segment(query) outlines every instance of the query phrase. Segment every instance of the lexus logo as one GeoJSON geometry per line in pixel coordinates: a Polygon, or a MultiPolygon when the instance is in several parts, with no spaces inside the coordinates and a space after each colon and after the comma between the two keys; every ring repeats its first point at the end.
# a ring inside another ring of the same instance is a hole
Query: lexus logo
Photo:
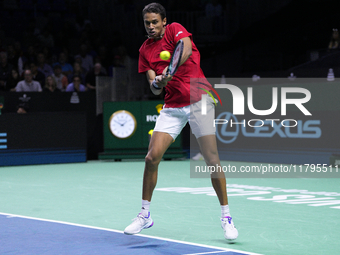
{"type": "Polygon", "coordinates": [[[217,125],[216,132],[218,140],[223,143],[228,144],[229,144],[235,141],[239,133],[240,129],[239,125],[235,125],[232,127],[230,127],[231,126],[227,124],[230,123],[231,118],[236,124],[238,122],[237,118],[232,113],[228,112],[223,112],[216,118],[219,119],[223,119],[227,120],[227,123],[221,125],[217,125]]]}

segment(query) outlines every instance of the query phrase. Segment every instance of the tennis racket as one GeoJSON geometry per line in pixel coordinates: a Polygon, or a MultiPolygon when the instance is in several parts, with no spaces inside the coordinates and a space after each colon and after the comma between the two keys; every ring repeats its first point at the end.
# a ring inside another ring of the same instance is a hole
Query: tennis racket
{"type": "Polygon", "coordinates": [[[183,51],[184,45],[183,40],[179,40],[176,45],[173,52],[168,69],[167,68],[166,76],[168,76],[170,74],[172,76],[175,74],[180,64],[183,51]]]}

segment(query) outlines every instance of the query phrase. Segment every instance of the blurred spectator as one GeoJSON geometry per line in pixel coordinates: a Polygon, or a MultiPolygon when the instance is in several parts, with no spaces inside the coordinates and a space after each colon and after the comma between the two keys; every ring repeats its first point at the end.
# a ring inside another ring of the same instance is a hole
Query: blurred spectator
{"type": "Polygon", "coordinates": [[[36,57],[35,50],[34,46],[30,45],[27,49],[27,52],[22,55],[18,60],[18,71],[20,76],[23,76],[24,68],[25,70],[25,66],[29,61],[29,63],[32,62],[36,61],[36,57]]]}
{"type": "Polygon", "coordinates": [[[35,62],[31,62],[29,66],[30,70],[31,70],[32,78],[33,80],[38,81],[41,85],[43,88],[45,84],[45,77],[46,77],[42,72],[38,70],[37,64],[35,62]]]}
{"type": "Polygon", "coordinates": [[[114,57],[113,63],[113,67],[126,67],[123,60],[121,56],[117,55],[114,57]]]}
{"type": "Polygon", "coordinates": [[[99,55],[97,54],[96,50],[93,47],[92,42],[88,39],[83,41],[85,41],[84,45],[85,44],[87,48],[87,54],[93,57],[92,58],[92,59],[96,59],[94,58],[99,55]]]}
{"type": "Polygon", "coordinates": [[[112,77],[113,76],[113,72],[112,68],[115,67],[124,67],[128,68],[131,67],[132,63],[132,61],[131,57],[127,54],[127,50],[125,46],[124,45],[120,45],[112,52],[114,52],[113,65],[109,66],[108,71],[108,75],[112,77]]]}
{"type": "Polygon", "coordinates": [[[24,71],[24,65],[27,60],[26,59],[24,56],[20,56],[22,57],[19,57],[18,62],[18,72],[20,76],[22,76],[24,71]]]}
{"type": "Polygon", "coordinates": [[[88,48],[85,43],[80,46],[80,54],[76,55],[75,58],[81,58],[82,66],[86,71],[86,72],[93,68],[93,58],[92,56],[88,54],[88,48]]]}
{"type": "Polygon", "coordinates": [[[41,52],[37,54],[37,60],[38,70],[42,72],[45,76],[46,77],[53,74],[53,70],[51,66],[50,65],[46,63],[46,59],[45,55],[41,52]]]}
{"type": "Polygon", "coordinates": [[[21,46],[21,42],[19,41],[15,41],[14,44],[14,48],[17,55],[19,57],[23,55],[22,47],[21,46]]]}
{"type": "Polygon", "coordinates": [[[6,83],[6,87],[5,90],[8,91],[15,91],[15,88],[19,81],[21,81],[21,79],[20,77],[17,69],[13,68],[11,72],[11,74],[8,79],[6,83]]]}
{"type": "Polygon", "coordinates": [[[85,29],[80,33],[79,40],[82,43],[86,44],[88,47],[88,54],[92,55],[92,56],[96,55],[96,53],[94,54],[92,47],[91,39],[92,40],[93,40],[95,36],[95,34],[92,29],[90,25],[88,24],[86,24],[85,29]]]}
{"type": "Polygon", "coordinates": [[[44,54],[45,58],[45,63],[49,64],[51,67],[52,63],[53,63],[57,61],[57,59],[56,55],[51,53],[50,49],[47,47],[43,47],[42,51],[40,51],[44,54]]]}
{"type": "Polygon", "coordinates": [[[33,45],[29,45],[27,49],[27,52],[25,56],[26,56],[28,62],[36,61],[37,54],[34,46],[33,45]]]}
{"type": "Polygon", "coordinates": [[[222,6],[219,2],[218,0],[211,0],[206,4],[205,9],[206,17],[218,17],[222,15],[222,6]]]}
{"type": "Polygon", "coordinates": [[[338,29],[334,28],[332,31],[332,33],[330,41],[328,48],[329,49],[339,49],[340,44],[340,40],[339,33],[338,29]]]}
{"type": "Polygon", "coordinates": [[[117,67],[121,68],[125,68],[125,66],[121,57],[122,56],[116,55],[113,60],[113,65],[109,66],[108,71],[108,75],[111,77],[113,77],[113,68],[117,67]]]}
{"type": "Polygon", "coordinates": [[[101,65],[100,63],[96,63],[94,66],[94,68],[88,72],[85,79],[86,81],[86,86],[88,89],[89,90],[95,90],[96,88],[96,77],[99,76],[105,76],[105,73],[101,71],[102,66],[101,65]]]}
{"type": "Polygon", "coordinates": [[[101,66],[101,72],[105,74],[106,76],[107,74],[107,69],[103,67],[102,62],[101,64],[101,60],[99,56],[96,56],[94,59],[94,64],[95,64],[99,63],[101,66]]]}
{"type": "Polygon", "coordinates": [[[53,76],[56,81],[57,87],[59,89],[64,92],[68,84],[68,80],[66,76],[62,73],[62,69],[60,65],[55,65],[54,68],[54,72],[53,76]]]}
{"type": "Polygon", "coordinates": [[[122,57],[121,58],[121,64],[125,67],[129,67],[131,64],[131,59],[129,55],[127,54],[127,50],[125,46],[123,45],[122,45],[118,47],[117,52],[118,56],[122,57]]]}
{"type": "Polygon", "coordinates": [[[40,43],[42,47],[46,47],[50,49],[54,48],[54,38],[51,32],[51,26],[48,24],[44,29],[42,33],[38,35],[37,34],[37,38],[40,43]]]}
{"type": "Polygon", "coordinates": [[[68,85],[66,89],[66,92],[82,92],[86,91],[86,87],[82,84],[81,83],[81,77],[77,75],[76,74],[73,78],[73,82],[68,85]]]}
{"type": "MultiPolygon", "coordinates": [[[[90,20],[85,18],[81,15],[78,15],[76,18],[76,22],[75,26],[79,36],[85,29],[88,24],[92,30],[92,24],[90,20]]],[[[88,27],[87,29],[89,29],[88,27]]]]}
{"type": "MultiPolygon", "coordinates": [[[[15,54],[16,52],[17,63],[14,65],[18,70],[19,75],[21,75],[23,70],[22,69],[20,73],[19,67],[20,63],[23,59],[23,52],[21,48],[21,43],[19,41],[15,41],[14,46],[15,54]]],[[[21,67],[23,67],[23,65],[21,62],[21,67]]]]}
{"type": "Polygon", "coordinates": [[[222,16],[223,9],[221,3],[220,5],[219,0],[211,0],[206,4],[205,8],[205,11],[207,19],[206,22],[211,24],[212,26],[212,32],[215,34],[220,34],[223,30],[223,24],[221,27],[222,20],[221,16],[222,16]]]}
{"type": "Polygon", "coordinates": [[[5,52],[0,52],[0,90],[4,91],[7,90],[6,87],[6,83],[11,74],[12,68],[13,70],[13,65],[9,63],[8,64],[7,53],[5,52]]]}
{"type": "Polygon", "coordinates": [[[81,81],[83,85],[85,82],[85,75],[86,71],[84,70],[79,62],[75,62],[73,66],[73,73],[68,76],[68,81],[70,84],[73,80],[73,77],[76,75],[81,77],[81,81]]]}
{"type": "Polygon", "coordinates": [[[16,92],[41,92],[42,90],[41,86],[39,82],[33,80],[33,76],[31,70],[28,69],[24,71],[24,80],[19,82],[15,88],[16,92]]]}
{"type": "Polygon", "coordinates": [[[71,64],[67,62],[67,55],[63,52],[62,51],[59,55],[59,59],[58,59],[59,61],[58,62],[54,64],[55,65],[53,66],[58,65],[61,67],[62,73],[66,76],[70,75],[73,71],[73,68],[71,64]]]}
{"type": "Polygon", "coordinates": [[[112,58],[109,55],[107,51],[107,49],[105,45],[100,45],[98,51],[98,57],[103,68],[105,68],[107,70],[108,67],[110,66],[112,58]]]}
{"type": "Polygon", "coordinates": [[[74,57],[74,58],[75,63],[77,63],[81,66],[82,70],[86,73],[86,71],[82,66],[82,58],[78,55],[74,57]]]}
{"type": "Polygon", "coordinates": [[[55,79],[54,77],[50,75],[51,76],[47,76],[45,83],[46,84],[43,90],[43,92],[61,92],[61,91],[58,87],[57,89],[57,84],[55,79]]]}
{"type": "Polygon", "coordinates": [[[12,64],[13,67],[17,68],[18,66],[18,57],[15,51],[14,45],[12,44],[8,44],[7,47],[7,55],[8,63],[12,64]]]}

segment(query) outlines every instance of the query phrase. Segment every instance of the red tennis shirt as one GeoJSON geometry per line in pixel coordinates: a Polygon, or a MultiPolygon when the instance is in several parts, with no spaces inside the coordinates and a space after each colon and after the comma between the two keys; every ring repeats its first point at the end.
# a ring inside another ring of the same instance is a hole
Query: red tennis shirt
{"type": "MultiPolygon", "coordinates": [[[[164,107],[171,108],[183,107],[195,102],[201,100],[201,95],[206,93],[200,89],[191,88],[191,94],[190,91],[190,78],[200,78],[200,80],[206,80],[202,70],[200,67],[200,54],[192,39],[192,34],[187,31],[180,23],[172,23],[166,26],[165,33],[162,39],[156,41],[153,39],[147,39],[143,44],[139,50],[139,73],[144,73],[150,70],[154,70],[157,75],[161,75],[163,71],[169,64],[170,60],[165,61],[159,58],[160,53],[165,50],[170,52],[172,54],[176,44],[179,40],[185,37],[190,37],[192,44],[192,54],[185,63],[180,66],[177,71],[172,80],[168,82],[167,86],[165,88],[166,94],[164,99],[165,103],[164,107]]],[[[200,87],[202,87],[206,89],[205,85],[200,87]]]]}

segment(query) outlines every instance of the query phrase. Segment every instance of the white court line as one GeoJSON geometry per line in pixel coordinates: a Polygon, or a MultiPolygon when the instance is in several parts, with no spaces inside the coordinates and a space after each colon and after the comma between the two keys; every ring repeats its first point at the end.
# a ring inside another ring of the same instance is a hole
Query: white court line
{"type": "MultiPolygon", "coordinates": [[[[229,251],[243,253],[247,255],[264,255],[262,254],[261,254],[249,252],[233,249],[226,248],[207,245],[194,243],[166,238],[151,236],[146,235],[142,234],[138,234],[134,236],[139,236],[147,238],[178,243],[195,246],[214,249],[221,250],[217,252],[219,253],[229,251]]],[[[1,215],[7,216],[7,218],[12,218],[16,217],[26,219],[42,221],[67,225],[80,227],[99,230],[124,234],[124,232],[122,231],[111,229],[104,228],[85,225],[67,222],[38,218],[26,216],[12,214],[4,213],[0,212],[0,216],[1,215]]],[[[201,254],[210,254],[208,253],[195,253],[196,255],[201,254]]],[[[195,255],[193,254],[186,254],[189,255],[195,255]]]]}
{"type": "Polygon", "coordinates": [[[184,254],[182,255],[201,255],[210,254],[223,253],[227,251],[214,251],[212,252],[208,252],[198,253],[184,254]]]}

